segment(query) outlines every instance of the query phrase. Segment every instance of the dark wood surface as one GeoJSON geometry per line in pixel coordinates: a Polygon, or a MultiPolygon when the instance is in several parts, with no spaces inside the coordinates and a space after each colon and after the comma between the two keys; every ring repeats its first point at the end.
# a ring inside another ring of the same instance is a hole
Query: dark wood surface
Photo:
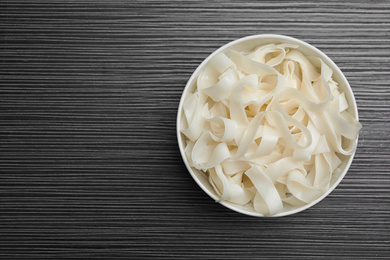
{"type": "Polygon", "coordinates": [[[390,258],[390,45],[390,1],[122,1],[63,1],[0,1],[0,259],[57,259],[61,258],[142,259],[204,258],[209,259],[309,258],[348,258],[353,259],[390,258]],[[195,183],[184,166],[177,147],[175,124],[178,103],[186,82],[200,62],[221,45],[240,37],[262,33],[275,33],[289,35],[309,42],[329,55],[344,72],[354,90],[363,127],[356,156],[348,174],[336,190],[318,205],[294,216],[273,219],[253,218],[233,212],[214,202],[195,183]]]}

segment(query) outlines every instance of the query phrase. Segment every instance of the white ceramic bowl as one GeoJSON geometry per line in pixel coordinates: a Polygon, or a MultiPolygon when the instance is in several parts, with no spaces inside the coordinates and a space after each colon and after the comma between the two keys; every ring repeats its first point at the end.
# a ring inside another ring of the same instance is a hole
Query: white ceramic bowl
{"type": "MultiPolygon", "coordinates": [[[[355,99],[351,88],[347,80],[341,71],[333,61],[325,54],[313,46],[301,40],[282,35],[270,34],[260,34],[241,38],[224,45],[215,51],[204,60],[197,68],[188,81],[183,92],[178,109],[177,120],[177,135],[179,148],[184,162],[189,172],[200,187],[214,200],[218,200],[219,198],[205,176],[197,169],[190,167],[184,151],[185,137],[180,131],[180,122],[182,119],[183,112],[182,110],[184,101],[188,93],[194,91],[197,77],[211,58],[217,54],[222,52],[227,53],[231,50],[244,51],[250,51],[258,46],[271,43],[290,43],[299,45],[298,50],[307,56],[313,56],[320,57],[333,71],[333,79],[338,82],[341,90],[344,91],[349,104],[348,112],[349,112],[358,119],[358,113],[355,99]]],[[[355,154],[342,157],[344,163],[339,176],[333,176],[331,181],[329,190],[320,197],[312,202],[300,207],[285,205],[282,211],[270,217],[276,217],[285,216],[297,213],[311,207],[319,202],[332,192],[341,181],[347,172],[355,154]]],[[[237,212],[251,216],[264,217],[264,215],[255,211],[252,207],[238,205],[227,201],[219,202],[219,203],[237,212]]]]}

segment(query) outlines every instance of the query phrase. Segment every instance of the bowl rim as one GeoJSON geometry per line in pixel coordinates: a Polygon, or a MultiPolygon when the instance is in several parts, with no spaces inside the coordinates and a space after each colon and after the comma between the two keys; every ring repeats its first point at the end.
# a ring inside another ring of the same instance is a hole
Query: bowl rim
{"type": "MultiPolygon", "coordinates": [[[[178,145],[182,159],[188,171],[199,187],[215,201],[236,212],[246,215],[256,217],[270,217],[272,218],[292,215],[300,212],[312,207],[328,196],[339,184],[344,178],[350,167],[356,152],[350,155],[348,161],[346,162],[345,169],[332,186],[323,194],[315,200],[309,203],[286,212],[282,212],[269,216],[264,215],[258,212],[246,211],[235,206],[235,204],[224,201],[218,201],[219,198],[205,187],[195,174],[193,169],[189,164],[182,143],[182,134],[180,130],[180,121],[181,119],[184,100],[193,82],[208,61],[216,55],[234,45],[247,41],[258,39],[273,39],[276,41],[282,41],[284,40],[296,42],[297,44],[312,50],[322,59],[338,74],[345,85],[345,88],[350,92],[353,103],[353,109],[357,120],[359,120],[357,104],[353,91],[346,77],[339,67],[323,52],[314,46],[302,40],[289,36],[278,34],[257,34],[236,39],[223,45],[213,52],[199,64],[187,82],[182,92],[178,109],[176,121],[176,129],[178,145]]],[[[355,141],[357,145],[359,136],[358,136],[355,141]]]]}

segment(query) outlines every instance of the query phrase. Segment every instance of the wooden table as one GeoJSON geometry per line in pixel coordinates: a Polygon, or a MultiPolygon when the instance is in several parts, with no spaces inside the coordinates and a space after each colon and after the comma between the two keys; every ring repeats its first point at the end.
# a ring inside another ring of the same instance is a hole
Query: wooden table
{"type": "Polygon", "coordinates": [[[362,259],[390,257],[390,86],[390,1],[148,1],[99,0],[41,1],[15,1],[0,1],[0,258],[5,259],[57,259],[61,258],[134,259],[148,258],[152,259],[197,258],[211,259],[308,258],[341,258],[362,259]],[[363,126],[355,159],[346,177],[335,191],[315,207],[293,216],[273,219],[253,218],[233,212],[214,202],[195,183],[184,166],[177,147],[175,124],[178,102],[187,80],[200,62],[221,45],[245,35],[272,33],[289,35],[306,41],[322,50],[338,64],[350,82],[356,97],[363,126]]]}

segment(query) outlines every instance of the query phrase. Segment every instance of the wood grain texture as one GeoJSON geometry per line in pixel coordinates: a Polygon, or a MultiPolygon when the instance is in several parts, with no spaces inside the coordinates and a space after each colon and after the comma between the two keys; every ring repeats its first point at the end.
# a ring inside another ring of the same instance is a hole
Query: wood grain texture
{"type": "Polygon", "coordinates": [[[135,1],[72,0],[68,1],[0,1],[0,259],[59,259],[63,258],[128,259],[183,259],[202,258],[206,259],[317,258],[381,259],[390,258],[390,47],[390,1],[135,1]],[[356,156],[349,172],[337,189],[315,207],[293,216],[273,219],[257,219],[235,213],[212,201],[195,183],[186,170],[179,153],[175,133],[175,116],[181,93],[189,77],[202,60],[221,45],[240,37],[262,33],[279,33],[305,40],[328,54],[345,73],[355,93],[363,126],[356,156]]]}

